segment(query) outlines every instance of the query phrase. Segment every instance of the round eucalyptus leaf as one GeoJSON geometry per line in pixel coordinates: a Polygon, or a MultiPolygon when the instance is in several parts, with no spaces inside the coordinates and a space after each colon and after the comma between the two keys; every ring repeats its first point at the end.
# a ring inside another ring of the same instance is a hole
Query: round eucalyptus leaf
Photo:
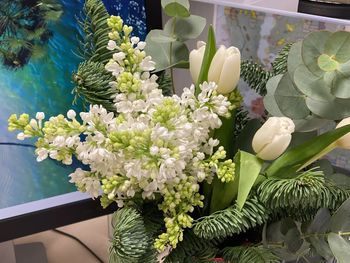
{"type": "Polygon", "coordinates": [[[332,120],[340,120],[349,116],[350,116],[350,100],[340,99],[334,98],[331,100],[323,100],[325,101],[320,100],[316,100],[308,97],[306,100],[307,107],[309,108],[311,112],[318,116],[325,119],[332,120]]]}
{"type": "Polygon", "coordinates": [[[302,49],[302,58],[304,63],[309,70],[314,74],[320,76],[324,74],[324,72],[318,65],[318,59],[321,55],[325,53],[324,51],[326,42],[330,37],[332,33],[327,31],[317,31],[311,33],[303,40],[302,49]]]}
{"type": "Polygon", "coordinates": [[[328,54],[329,56],[333,56],[335,60],[341,63],[344,63],[350,60],[350,32],[342,31],[337,31],[332,34],[329,38],[325,44],[324,53],[328,54]]]}
{"type": "Polygon", "coordinates": [[[189,13],[190,5],[188,0],[162,0],[161,4],[163,8],[165,13],[169,16],[176,17],[186,17],[190,16],[190,11],[189,13]]]}
{"type": "Polygon", "coordinates": [[[338,98],[345,99],[349,99],[350,97],[350,78],[349,74],[348,76],[338,73],[333,83],[331,91],[334,96],[338,98]]]}
{"type": "Polygon", "coordinates": [[[276,89],[283,75],[281,74],[280,74],[269,79],[266,85],[267,93],[263,99],[265,109],[273,116],[278,117],[283,117],[284,115],[279,108],[276,102],[276,100],[274,96],[276,89]]]}
{"type": "Polygon", "coordinates": [[[298,120],[293,120],[295,124],[295,130],[298,132],[309,132],[317,130],[323,127],[330,122],[329,120],[321,119],[320,118],[313,115],[310,115],[304,119],[298,120]]]}
{"type": "Polygon", "coordinates": [[[302,119],[308,116],[310,112],[305,102],[305,96],[296,89],[288,74],[284,74],[279,82],[274,95],[277,104],[282,113],[286,116],[293,119],[302,119]]]}
{"type": "Polygon", "coordinates": [[[148,45],[146,46],[145,50],[148,55],[152,56],[153,61],[156,62],[156,67],[155,72],[161,71],[166,69],[175,67],[180,68],[184,68],[188,67],[189,50],[185,44],[181,42],[177,41],[170,43],[161,43],[153,41],[154,34],[155,36],[158,33],[152,30],[147,36],[146,41],[148,45]]]}
{"type": "Polygon", "coordinates": [[[197,39],[200,35],[204,29],[206,24],[206,19],[202,17],[194,15],[192,15],[186,18],[172,18],[168,21],[167,22],[164,27],[164,31],[168,35],[178,39],[181,41],[185,41],[191,39],[197,39]]]}
{"type": "Polygon", "coordinates": [[[309,97],[315,100],[321,100],[326,101],[331,100],[334,96],[331,94],[330,89],[331,88],[326,85],[327,84],[322,76],[317,76],[311,73],[305,65],[300,65],[296,70],[294,74],[294,82],[299,91],[308,97],[309,97]]]}
{"type": "Polygon", "coordinates": [[[288,71],[288,72],[292,79],[295,71],[299,65],[303,64],[302,55],[301,56],[302,48],[302,41],[300,41],[293,44],[289,52],[287,63],[288,71]]]}
{"type": "Polygon", "coordinates": [[[340,67],[339,62],[338,62],[332,57],[326,54],[321,54],[319,57],[317,62],[319,67],[324,71],[328,72],[337,70],[340,67]]]}
{"type": "Polygon", "coordinates": [[[350,75],[350,59],[348,62],[341,64],[340,65],[339,72],[344,73],[342,74],[350,75]]]}
{"type": "Polygon", "coordinates": [[[158,29],[156,30],[152,30],[153,32],[151,36],[152,41],[160,43],[168,43],[175,42],[177,39],[169,35],[164,31],[162,30],[158,30],[158,29]]]}

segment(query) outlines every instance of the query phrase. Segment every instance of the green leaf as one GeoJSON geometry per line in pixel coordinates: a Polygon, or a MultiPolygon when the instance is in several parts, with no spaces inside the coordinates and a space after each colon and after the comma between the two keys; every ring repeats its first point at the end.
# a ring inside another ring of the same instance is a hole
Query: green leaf
{"type": "MultiPolygon", "coordinates": [[[[206,45],[205,51],[202,64],[201,69],[198,80],[196,84],[198,85],[208,80],[208,74],[211,62],[216,52],[216,44],[214,28],[210,25],[208,35],[208,39],[206,45]]],[[[199,92],[198,88],[197,87],[197,92],[199,92]]]]}
{"type": "Polygon", "coordinates": [[[269,79],[266,85],[267,93],[263,100],[265,108],[272,116],[279,117],[283,117],[284,115],[279,108],[275,98],[275,93],[278,86],[278,84],[283,76],[282,74],[273,77],[269,79]]]}
{"type": "Polygon", "coordinates": [[[308,35],[303,41],[302,46],[302,58],[304,63],[309,70],[314,74],[320,76],[322,76],[324,73],[318,65],[318,59],[320,55],[324,53],[325,48],[325,44],[329,38],[330,40],[331,32],[325,31],[316,31],[318,32],[313,32],[308,35]]]}
{"type": "Polygon", "coordinates": [[[284,238],[284,240],[288,250],[294,254],[295,252],[296,254],[303,244],[303,239],[302,241],[301,236],[299,231],[296,226],[288,231],[284,238]]]}
{"type": "MultiPolygon", "coordinates": [[[[231,205],[237,192],[234,188],[234,181],[224,183],[220,181],[217,177],[215,177],[212,186],[212,192],[210,208],[210,213],[227,208],[230,204],[231,205]]],[[[215,131],[214,137],[220,141],[220,146],[223,146],[227,153],[227,158],[233,158],[234,152],[234,138],[233,134],[234,132],[234,128],[235,112],[232,112],[230,118],[222,118],[222,126],[215,131]]]]}
{"type": "Polygon", "coordinates": [[[300,41],[295,43],[294,43],[291,48],[288,57],[287,64],[288,72],[291,78],[293,78],[295,70],[301,65],[303,64],[302,55],[301,56],[302,50],[302,41],[300,41]]]}
{"type": "Polygon", "coordinates": [[[323,257],[328,260],[332,258],[334,256],[333,255],[325,238],[322,234],[326,233],[329,229],[329,225],[331,217],[329,210],[325,208],[321,208],[317,213],[315,217],[311,223],[308,227],[306,233],[308,234],[312,234],[307,237],[307,241],[310,242],[317,252],[317,253],[323,257]],[[317,233],[316,235],[313,233],[317,233]]]}
{"type": "Polygon", "coordinates": [[[339,232],[346,231],[346,232],[350,231],[350,199],[348,199],[341,205],[333,216],[332,216],[330,224],[331,227],[331,231],[336,233],[339,232]]]}
{"type": "Polygon", "coordinates": [[[287,178],[291,178],[295,176],[295,172],[313,158],[318,155],[322,152],[327,148],[331,146],[333,142],[334,142],[346,134],[350,132],[350,125],[348,125],[328,132],[314,138],[302,144],[287,151],[270,165],[265,172],[268,177],[287,178]]]}
{"type": "Polygon", "coordinates": [[[169,35],[173,36],[173,38],[176,38],[181,41],[184,41],[192,39],[197,39],[203,31],[205,27],[206,23],[206,19],[200,16],[192,15],[186,18],[172,18],[168,21],[167,22],[164,27],[164,31],[169,35]]]}
{"type": "Polygon", "coordinates": [[[308,97],[315,100],[320,100],[327,101],[331,100],[334,96],[331,95],[329,86],[327,86],[322,76],[321,77],[313,75],[308,69],[305,65],[300,65],[295,71],[293,78],[297,88],[304,94],[308,97]]]}
{"type": "Polygon", "coordinates": [[[306,118],[302,120],[293,120],[295,124],[296,128],[294,129],[298,132],[308,132],[317,130],[324,126],[330,122],[329,120],[320,119],[320,118],[313,115],[311,115],[306,118]]]}
{"type": "Polygon", "coordinates": [[[337,186],[338,186],[344,189],[350,190],[350,177],[347,175],[339,173],[334,173],[327,175],[327,179],[331,181],[331,182],[337,186]]]}
{"type": "Polygon", "coordinates": [[[165,12],[168,16],[177,17],[186,17],[190,16],[190,11],[189,13],[190,5],[188,0],[162,0],[161,4],[165,12]]]}
{"type": "Polygon", "coordinates": [[[236,172],[235,170],[236,176],[235,181],[239,180],[238,181],[238,185],[237,206],[242,209],[253,186],[260,172],[262,167],[263,161],[254,155],[243,151],[239,151],[236,155],[235,159],[236,167],[236,172]]]}
{"type": "Polygon", "coordinates": [[[331,91],[334,96],[338,98],[346,99],[350,98],[350,76],[339,73],[338,72],[333,82],[332,88],[331,91]]]}
{"type": "Polygon", "coordinates": [[[145,50],[147,54],[151,56],[156,64],[156,68],[155,73],[169,68],[177,67],[184,68],[188,67],[188,63],[189,53],[187,46],[183,43],[178,41],[171,43],[159,43],[152,40],[152,38],[158,35],[157,31],[152,30],[147,36],[146,41],[148,44],[145,50]]]}
{"type": "Polygon", "coordinates": [[[162,30],[153,30],[153,33],[151,35],[151,40],[158,43],[168,43],[175,42],[177,39],[167,34],[168,33],[162,30]]]}
{"type": "Polygon", "coordinates": [[[306,103],[308,107],[314,114],[319,116],[325,119],[332,120],[340,120],[349,116],[350,116],[350,109],[349,105],[350,101],[349,99],[342,99],[334,98],[328,101],[326,100],[319,100],[313,99],[308,97],[306,100],[306,103]]]}
{"type": "Polygon", "coordinates": [[[350,254],[350,244],[345,241],[339,234],[331,233],[329,234],[328,235],[328,242],[333,253],[338,263],[347,263],[349,262],[350,254]]]}
{"type": "Polygon", "coordinates": [[[324,53],[328,54],[329,56],[334,57],[335,60],[341,63],[344,63],[350,60],[350,33],[345,31],[337,31],[332,34],[329,38],[325,44],[324,53]]]}
{"type": "Polygon", "coordinates": [[[310,114],[310,110],[307,107],[305,101],[305,96],[296,89],[288,73],[285,73],[282,77],[279,82],[274,95],[278,107],[284,115],[290,118],[295,119],[302,119],[306,117],[310,114]]]}
{"type": "Polygon", "coordinates": [[[329,71],[334,71],[338,69],[339,69],[339,64],[334,58],[329,56],[330,55],[325,54],[321,54],[319,57],[317,62],[319,67],[324,71],[328,72],[329,71]]]}

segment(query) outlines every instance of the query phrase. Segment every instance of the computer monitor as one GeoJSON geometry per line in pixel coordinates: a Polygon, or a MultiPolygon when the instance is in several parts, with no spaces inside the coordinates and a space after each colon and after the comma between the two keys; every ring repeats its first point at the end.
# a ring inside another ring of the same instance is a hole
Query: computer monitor
{"type": "MultiPolygon", "coordinates": [[[[72,107],[78,111],[83,108],[80,104],[72,106],[74,85],[71,80],[72,73],[76,70],[82,59],[79,55],[81,47],[82,32],[77,21],[82,14],[84,0],[34,0],[30,1],[20,0],[3,0],[1,4],[0,21],[0,87],[1,91],[0,102],[0,242],[33,233],[87,219],[112,212],[114,208],[103,210],[100,206],[98,200],[91,200],[90,196],[76,192],[75,186],[69,183],[68,175],[73,171],[74,167],[65,166],[52,160],[37,163],[34,151],[34,139],[22,142],[16,139],[16,134],[7,131],[7,119],[13,113],[19,114],[26,112],[33,116],[39,111],[43,111],[48,116],[64,113],[72,107]]],[[[115,15],[120,15],[126,23],[133,26],[135,34],[144,38],[150,29],[162,27],[160,0],[103,0],[105,6],[109,13],[115,15]]]]}

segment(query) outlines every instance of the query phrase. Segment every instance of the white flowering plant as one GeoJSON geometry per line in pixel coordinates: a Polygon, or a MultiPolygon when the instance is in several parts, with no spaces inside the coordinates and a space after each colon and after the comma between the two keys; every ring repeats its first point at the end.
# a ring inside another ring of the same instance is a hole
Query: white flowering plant
{"type": "MultiPolygon", "coordinates": [[[[111,243],[110,262],[209,262],[221,259],[230,262],[281,262],[285,260],[302,259],[306,262],[325,262],[333,258],[345,263],[350,251],[338,250],[337,246],[350,247],[346,238],[348,229],[343,213],[350,214],[350,185],[347,176],[333,172],[332,166],[324,160],[317,161],[336,147],[349,148],[350,131],[348,107],[340,109],[341,114],[332,119],[317,114],[310,108],[308,113],[300,117],[300,108],[290,109],[281,106],[286,98],[278,89],[287,89],[280,83],[283,78],[290,78],[287,63],[289,55],[293,53],[294,45],[288,45],[277,58],[272,73],[249,61],[241,62],[239,49],[232,47],[217,47],[213,27],[209,30],[207,42],[199,42],[198,49],[188,53],[185,41],[199,36],[205,25],[205,19],[190,14],[188,0],[162,0],[164,11],[172,17],[162,30],[151,31],[145,42],[132,35],[132,27],[125,25],[119,16],[109,16],[99,0],[86,0],[87,20],[100,26],[95,33],[98,45],[80,66],[74,77],[79,92],[90,105],[88,111],[78,114],[72,110],[44,121],[45,115],[39,111],[34,119],[25,114],[9,116],[9,131],[19,130],[18,139],[38,137],[35,151],[38,162],[50,158],[70,166],[75,158],[85,165],[68,175],[79,191],[87,192],[94,198],[99,198],[103,207],[116,203],[118,207],[113,219],[114,237],[111,243]],[[240,76],[256,90],[266,94],[265,103],[270,115],[267,119],[249,121],[241,105],[242,99],[237,88],[240,76]],[[177,67],[189,67],[194,83],[177,95],[165,96],[172,88],[172,77],[165,74],[177,67]],[[335,129],[320,135],[308,132],[319,128],[319,123],[342,120],[335,129]],[[255,88],[256,79],[266,80],[255,88]],[[307,122],[318,123],[306,129],[307,122]],[[177,29],[185,24],[192,29],[177,29]],[[165,51],[163,57],[158,50],[165,51]]],[[[341,74],[343,80],[337,84],[333,96],[348,94],[343,86],[347,79],[343,74],[348,67],[340,68],[339,63],[347,65],[345,59],[350,53],[339,52],[344,57],[321,54],[303,67],[315,69],[314,63],[336,80],[341,74]]],[[[349,33],[329,40],[333,51],[340,40],[349,41],[349,33]]],[[[305,91],[292,84],[292,88],[301,93],[305,91]]],[[[320,76],[318,83],[328,82],[320,76]]]]}

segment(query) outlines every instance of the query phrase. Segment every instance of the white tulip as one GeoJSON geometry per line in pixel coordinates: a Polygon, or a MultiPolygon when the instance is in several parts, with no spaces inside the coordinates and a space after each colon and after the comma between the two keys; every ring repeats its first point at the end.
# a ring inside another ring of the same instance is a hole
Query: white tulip
{"type": "Polygon", "coordinates": [[[206,43],[201,41],[198,41],[197,44],[197,49],[191,51],[190,54],[189,58],[190,66],[190,72],[194,83],[197,83],[202,65],[204,55],[206,46],[206,43]]]}
{"type": "MultiPolygon", "coordinates": [[[[336,143],[337,147],[346,149],[350,149],[350,133],[349,133],[338,139],[336,143]]],[[[344,127],[342,126],[350,125],[350,117],[344,119],[335,127],[337,128],[344,127]]]]}
{"type": "Polygon", "coordinates": [[[217,51],[211,63],[208,74],[208,82],[215,82],[218,86],[217,91],[221,94],[227,94],[233,91],[238,83],[240,76],[240,70],[241,58],[240,51],[236,47],[232,47],[226,48],[225,46],[221,46],[217,51]]]}
{"type": "Polygon", "coordinates": [[[295,126],[293,122],[290,118],[284,117],[270,117],[264,124],[256,133],[254,137],[252,142],[252,146],[258,157],[264,160],[273,160],[280,156],[287,148],[291,141],[292,137],[291,134],[295,131],[295,126]]]}

